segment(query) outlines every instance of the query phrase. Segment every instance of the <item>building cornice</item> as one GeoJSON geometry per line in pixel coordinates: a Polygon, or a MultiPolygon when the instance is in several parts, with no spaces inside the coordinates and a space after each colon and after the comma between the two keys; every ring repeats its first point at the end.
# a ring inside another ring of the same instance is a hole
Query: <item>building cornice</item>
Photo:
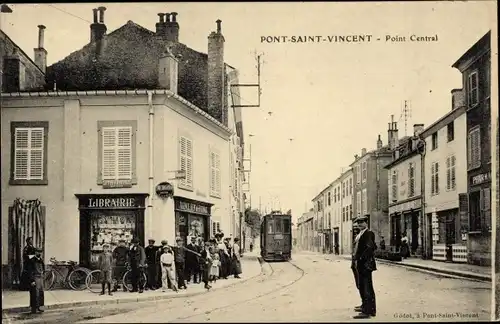
{"type": "Polygon", "coordinates": [[[437,131],[445,127],[451,122],[455,120],[461,116],[462,115],[466,113],[466,106],[461,106],[449,112],[445,115],[433,123],[429,126],[421,133],[421,137],[426,138],[430,136],[437,131]]]}
{"type": "Polygon", "coordinates": [[[419,155],[419,153],[417,149],[415,149],[410,152],[402,156],[386,165],[384,168],[389,170],[390,169],[413,157],[419,155]]]}
{"type": "Polygon", "coordinates": [[[452,66],[453,68],[457,68],[460,72],[464,72],[468,67],[490,51],[491,47],[490,41],[491,37],[491,31],[489,31],[485,34],[458,59],[452,66]]]}
{"type": "Polygon", "coordinates": [[[35,92],[24,92],[4,93],[0,93],[0,102],[7,99],[14,98],[38,98],[42,97],[47,98],[68,97],[95,96],[125,96],[129,95],[134,96],[147,95],[149,91],[154,95],[165,95],[172,98],[187,107],[224,132],[229,136],[235,133],[230,129],[201,109],[172,91],[162,89],[147,90],[143,89],[141,90],[104,90],[82,91],[57,91],[35,92]]]}

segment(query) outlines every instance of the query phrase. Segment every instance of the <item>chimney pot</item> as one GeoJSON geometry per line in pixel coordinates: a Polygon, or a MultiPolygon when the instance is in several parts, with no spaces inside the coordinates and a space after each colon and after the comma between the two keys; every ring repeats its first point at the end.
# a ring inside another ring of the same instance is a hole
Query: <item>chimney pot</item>
{"type": "Polygon", "coordinates": [[[101,6],[101,7],[98,8],[99,12],[100,12],[99,23],[104,23],[104,12],[106,11],[106,7],[101,6]]]}
{"type": "Polygon", "coordinates": [[[170,48],[167,48],[164,54],[160,57],[158,67],[158,83],[161,88],[167,89],[173,92],[173,93],[177,93],[178,89],[178,61],[170,50],[170,48]]]}
{"type": "Polygon", "coordinates": [[[38,48],[44,48],[44,30],[47,28],[43,25],[38,25],[39,32],[38,37],[38,48]]]}
{"type": "Polygon", "coordinates": [[[172,12],[171,14],[172,18],[171,22],[176,22],[176,16],[179,14],[176,12],[172,12]]]}
{"type": "Polygon", "coordinates": [[[165,14],[163,13],[158,13],[159,18],[159,22],[162,23],[166,22],[165,21],[164,18],[165,20],[165,14]]]}
{"type": "Polygon", "coordinates": [[[452,110],[456,109],[457,108],[465,106],[465,98],[463,89],[454,89],[451,91],[452,97],[452,110]]]}
{"type": "Polygon", "coordinates": [[[366,148],[362,148],[361,155],[362,156],[366,154],[366,148]]]}
{"type": "Polygon", "coordinates": [[[38,25],[38,45],[34,50],[34,60],[35,64],[39,67],[42,72],[44,73],[46,72],[47,60],[47,52],[44,48],[44,31],[46,27],[43,25],[38,25]]]}
{"type": "Polygon", "coordinates": [[[170,21],[171,13],[165,13],[165,22],[169,23],[170,21]]]}
{"type": "Polygon", "coordinates": [[[221,22],[222,22],[219,18],[216,22],[217,26],[217,33],[220,34],[221,34],[221,22]]]}
{"type": "Polygon", "coordinates": [[[98,23],[98,9],[96,8],[91,10],[93,10],[93,21],[94,23],[98,23]]]}

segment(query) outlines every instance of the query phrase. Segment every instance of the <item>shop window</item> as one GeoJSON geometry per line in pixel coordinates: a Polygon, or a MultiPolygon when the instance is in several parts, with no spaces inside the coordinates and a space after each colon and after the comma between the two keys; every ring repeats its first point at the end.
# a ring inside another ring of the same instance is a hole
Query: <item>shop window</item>
{"type": "Polygon", "coordinates": [[[99,185],[103,185],[105,181],[125,181],[133,184],[137,184],[136,171],[136,148],[135,137],[137,121],[98,121],[98,145],[99,149],[98,154],[98,177],[97,181],[99,185]]]}
{"type": "Polygon", "coordinates": [[[47,171],[47,153],[48,131],[48,122],[11,122],[11,170],[10,185],[44,185],[48,184],[47,171]]]}
{"type": "Polygon", "coordinates": [[[187,190],[193,190],[193,143],[191,139],[185,136],[180,136],[179,141],[179,169],[185,172],[185,178],[179,180],[178,185],[179,188],[187,190]]]}

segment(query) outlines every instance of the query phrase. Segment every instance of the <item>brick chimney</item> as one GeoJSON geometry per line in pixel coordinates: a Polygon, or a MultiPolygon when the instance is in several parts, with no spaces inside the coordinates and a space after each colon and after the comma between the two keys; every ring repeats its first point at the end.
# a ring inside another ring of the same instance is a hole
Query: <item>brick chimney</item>
{"type": "Polygon", "coordinates": [[[44,30],[47,28],[43,25],[38,25],[38,47],[34,49],[34,61],[35,63],[42,71],[44,73],[46,72],[47,60],[47,52],[44,47],[44,30]]]}
{"type": "Polygon", "coordinates": [[[361,152],[361,156],[364,156],[367,152],[366,148],[362,148],[361,152]]]}
{"type": "Polygon", "coordinates": [[[453,89],[452,91],[451,89],[452,99],[452,110],[456,109],[457,108],[462,107],[466,105],[465,101],[465,97],[463,89],[453,89]]]}
{"type": "Polygon", "coordinates": [[[164,36],[166,31],[166,27],[165,16],[166,16],[168,21],[170,15],[168,12],[167,14],[163,13],[158,13],[159,19],[155,26],[156,26],[156,35],[159,36],[163,37],[164,36]]]}
{"type": "Polygon", "coordinates": [[[383,145],[381,138],[381,137],[380,133],[378,136],[377,143],[376,145],[377,149],[381,149],[383,145]]]}
{"type": "Polygon", "coordinates": [[[208,69],[207,106],[209,114],[221,122],[227,125],[227,115],[225,103],[225,74],[224,51],[224,44],[225,40],[221,32],[221,20],[217,20],[217,32],[211,32],[208,38],[208,69]]]}
{"type": "Polygon", "coordinates": [[[158,84],[160,88],[166,89],[171,91],[177,94],[178,82],[178,61],[173,54],[169,48],[167,48],[166,52],[160,57],[158,67],[158,84]]]}
{"type": "Polygon", "coordinates": [[[388,144],[390,149],[393,150],[398,146],[399,142],[397,124],[397,122],[394,122],[394,115],[391,115],[391,121],[388,125],[388,144]]]}
{"type": "Polygon", "coordinates": [[[414,124],[413,127],[414,132],[414,136],[418,136],[423,132],[424,128],[424,124],[414,124]]]}
{"type": "Polygon", "coordinates": [[[177,17],[178,13],[174,12],[172,12],[169,17],[167,16],[165,31],[166,40],[168,41],[177,42],[179,41],[179,25],[177,21],[177,17]]]}
{"type": "Polygon", "coordinates": [[[91,32],[91,42],[95,42],[103,39],[105,34],[106,34],[107,28],[105,24],[104,23],[104,13],[106,9],[105,7],[100,7],[96,9],[93,9],[93,22],[90,26],[91,32]]]}

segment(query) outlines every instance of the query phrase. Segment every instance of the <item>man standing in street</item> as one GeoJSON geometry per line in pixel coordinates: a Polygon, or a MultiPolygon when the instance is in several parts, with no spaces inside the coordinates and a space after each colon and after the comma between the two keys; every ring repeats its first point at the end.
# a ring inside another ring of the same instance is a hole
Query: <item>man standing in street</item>
{"type": "Polygon", "coordinates": [[[28,237],[27,239],[26,237],[26,245],[23,250],[22,255],[23,262],[22,267],[22,272],[20,278],[20,288],[23,290],[29,290],[31,289],[31,285],[28,279],[26,269],[27,265],[30,260],[30,259],[34,257],[36,253],[36,249],[33,244],[33,239],[32,237],[28,237]]]}
{"type": "Polygon", "coordinates": [[[158,247],[154,246],[155,240],[153,239],[149,239],[148,242],[149,243],[147,247],[145,247],[145,251],[147,267],[147,277],[146,290],[155,290],[157,287],[156,283],[157,279],[157,259],[158,247]]]}
{"type": "Polygon", "coordinates": [[[164,252],[166,247],[168,246],[168,241],[166,240],[162,240],[161,243],[161,247],[157,250],[156,255],[156,274],[157,272],[156,281],[156,287],[159,289],[161,287],[164,289],[170,288],[170,282],[166,281],[168,282],[168,287],[163,287],[162,273],[161,256],[164,252]]]}
{"type": "Polygon", "coordinates": [[[185,262],[186,270],[186,279],[187,283],[190,283],[192,279],[194,283],[198,283],[198,260],[197,255],[191,252],[191,251],[198,252],[198,249],[196,245],[196,237],[192,236],[190,240],[190,244],[188,244],[186,253],[186,264],[185,262]]]}
{"type": "Polygon", "coordinates": [[[187,289],[184,276],[185,274],[185,251],[183,245],[183,241],[180,237],[176,237],[176,245],[173,249],[174,255],[175,267],[177,278],[178,288],[181,289],[187,289]]]}
{"type": "Polygon", "coordinates": [[[133,238],[131,242],[132,244],[129,251],[129,264],[131,269],[132,281],[132,288],[131,292],[136,292],[143,293],[144,284],[143,279],[143,274],[145,263],[146,255],[145,257],[145,252],[143,247],[139,245],[139,241],[137,238],[133,238]]]}
{"type": "MultiPolygon", "coordinates": [[[[128,257],[129,252],[124,239],[120,239],[117,247],[113,250],[112,254],[114,262],[113,275],[114,286],[113,291],[115,292],[117,291],[125,273],[127,269],[126,268],[128,257]]],[[[126,287],[122,287],[123,291],[126,291],[126,287]]]]}
{"type": "Polygon", "coordinates": [[[40,308],[44,305],[44,288],[43,277],[45,270],[45,266],[41,256],[42,250],[38,248],[34,248],[35,255],[27,261],[26,268],[26,276],[30,286],[29,292],[30,296],[30,306],[32,314],[41,313],[44,311],[40,308]]]}
{"type": "Polygon", "coordinates": [[[358,283],[362,299],[362,304],[360,309],[358,308],[354,310],[361,312],[352,318],[356,319],[364,319],[376,316],[376,307],[375,294],[373,284],[372,273],[377,270],[375,261],[374,252],[377,248],[375,242],[375,234],[368,229],[367,218],[366,216],[360,216],[355,221],[358,226],[360,231],[355,240],[355,245],[354,260],[357,273],[358,283]]]}
{"type": "MultiPolygon", "coordinates": [[[[360,231],[358,226],[357,223],[353,222],[353,236],[354,234],[352,254],[351,269],[353,273],[356,287],[360,295],[361,301],[363,300],[360,288],[359,287],[359,283],[358,276],[356,268],[355,256],[357,245],[356,246],[357,242],[356,239],[358,239],[358,235],[360,231]]],[[[355,307],[355,311],[361,311],[362,306],[361,305],[355,307]]]]}

